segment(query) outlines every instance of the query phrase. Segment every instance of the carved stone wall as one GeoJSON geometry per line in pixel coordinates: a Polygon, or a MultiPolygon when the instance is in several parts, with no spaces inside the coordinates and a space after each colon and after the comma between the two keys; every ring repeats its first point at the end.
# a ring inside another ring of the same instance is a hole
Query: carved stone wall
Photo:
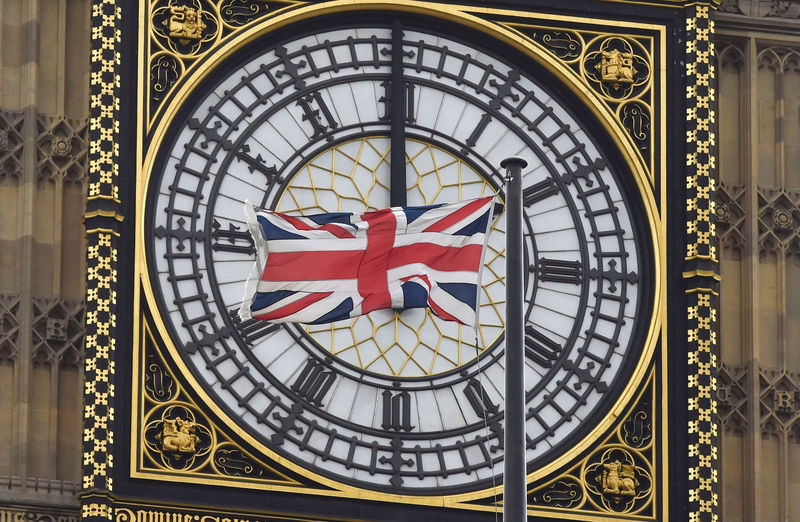
{"type": "Polygon", "coordinates": [[[0,434],[0,508],[0,521],[77,519],[77,493],[80,487],[83,341],[84,334],[85,242],[82,221],[86,196],[88,133],[89,0],[1,0],[0,13],[0,434]],[[42,504],[68,506],[70,511],[52,511],[31,507],[42,504]]]}
{"type": "Polygon", "coordinates": [[[726,521],[777,520],[800,520],[800,4],[795,2],[738,0],[722,2],[717,18],[719,181],[716,202],[717,229],[721,251],[721,365],[718,369],[722,519],[726,521]],[[766,26],[775,34],[763,33],[766,26]]]}
{"type": "Polygon", "coordinates": [[[739,14],[754,17],[777,17],[791,19],[800,19],[800,3],[793,0],[722,0],[718,10],[721,12],[739,14]]]}

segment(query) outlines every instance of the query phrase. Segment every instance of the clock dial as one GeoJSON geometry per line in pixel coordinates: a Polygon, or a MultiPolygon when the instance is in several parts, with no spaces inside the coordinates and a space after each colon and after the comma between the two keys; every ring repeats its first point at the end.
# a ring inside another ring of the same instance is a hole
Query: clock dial
{"type": "MultiPolygon", "coordinates": [[[[476,346],[474,329],[440,320],[428,310],[388,311],[375,312],[352,320],[325,325],[310,325],[304,328],[311,341],[344,362],[362,370],[391,377],[423,377],[450,371],[467,363],[498,341],[504,326],[501,311],[504,289],[500,278],[484,282],[478,336],[486,341],[476,346]]],[[[310,214],[324,212],[354,211],[360,213],[387,205],[389,187],[383,184],[391,175],[390,153],[391,139],[387,136],[373,136],[349,140],[323,151],[298,170],[287,184],[275,207],[280,212],[310,214]]],[[[460,200],[466,193],[470,198],[495,193],[495,188],[465,160],[454,154],[423,141],[410,139],[404,143],[406,159],[403,171],[408,179],[406,199],[413,206],[460,200]]],[[[496,271],[502,269],[503,236],[497,232],[490,243],[487,265],[496,271]]],[[[502,224],[496,218],[493,229],[502,232],[502,224]]]]}
{"type": "Polygon", "coordinates": [[[652,242],[626,172],[617,171],[590,132],[526,68],[485,50],[420,27],[399,28],[375,23],[264,42],[229,59],[224,74],[213,74],[187,102],[148,184],[147,241],[149,276],[159,313],[191,376],[238,427],[275,453],[312,472],[359,487],[407,494],[438,495],[490,487],[503,472],[504,230],[500,161],[513,154],[529,161],[523,174],[526,265],[526,455],[530,471],[549,462],[582,438],[608,413],[641,355],[652,308],[643,281],[653,280],[647,257],[652,242]],[[409,205],[428,205],[500,193],[484,263],[478,330],[443,321],[424,310],[382,311],[328,325],[274,325],[236,316],[256,253],[244,219],[243,202],[291,213],[358,212],[388,207],[400,186],[409,205]],[[394,60],[393,38],[402,44],[402,60],[394,60]],[[392,89],[392,75],[402,74],[403,89],[392,89]],[[405,157],[404,169],[392,168],[392,158],[405,157]],[[402,147],[402,155],[392,155],[392,147],[402,147]]]}

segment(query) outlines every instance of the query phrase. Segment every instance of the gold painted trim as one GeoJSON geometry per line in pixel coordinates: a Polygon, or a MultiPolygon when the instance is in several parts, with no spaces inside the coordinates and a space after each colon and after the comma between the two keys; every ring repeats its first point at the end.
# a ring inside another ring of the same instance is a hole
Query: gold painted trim
{"type": "MultiPolygon", "coordinates": [[[[155,38],[147,16],[148,13],[152,15],[154,11],[146,11],[160,4],[158,0],[142,0],[149,3],[148,7],[142,6],[139,27],[147,27],[149,31],[142,31],[138,34],[146,39],[147,51],[144,56],[148,56],[145,65],[151,67],[153,58],[157,56],[168,56],[176,60],[180,68],[177,79],[164,92],[164,101],[173,94],[172,88],[178,83],[188,70],[190,75],[194,73],[198,66],[194,65],[203,57],[214,51],[213,44],[210,48],[187,54],[179,52],[175,49],[163,43],[163,39],[155,38]],[[151,48],[156,50],[151,54],[151,48]]],[[[240,31],[245,27],[256,25],[261,22],[255,20],[248,22],[241,26],[232,26],[220,16],[220,11],[223,2],[216,0],[212,5],[214,16],[218,25],[217,30],[214,36],[215,44],[222,40],[231,38],[231,34],[224,35],[225,29],[230,30],[234,33],[240,31]]],[[[292,9],[307,2],[303,0],[275,0],[267,6],[269,13],[266,17],[275,17],[279,13],[292,9]],[[286,4],[276,9],[277,3],[286,4]]],[[[144,114],[147,121],[147,131],[158,118],[158,114],[163,110],[163,103],[156,103],[154,111],[149,96],[142,102],[147,111],[137,113],[144,114]]],[[[139,85],[150,87],[151,83],[148,81],[139,85]]],[[[139,49],[143,49],[141,39],[139,49]]],[[[149,81],[149,74],[145,76],[149,81]]]]}
{"type": "Polygon", "coordinates": [[[108,504],[89,503],[81,505],[81,518],[96,517],[105,518],[111,520],[113,512],[112,506],[108,504]]]}
{"type": "Polygon", "coordinates": [[[722,281],[722,276],[711,270],[701,270],[697,269],[699,270],[686,271],[682,273],[682,278],[703,277],[711,277],[717,281],[722,281]]]}
{"type": "MultiPolygon", "coordinates": [[[[519,40],[510,31],[471,13],[514,16],[542,20],[594,23],[599,21],[588,18],[457,5],[442,5],[411,0],[336,0],[307,6],[267,19],[242,32],[208,55],[210,60],[203,69],[194,72],[174,95],[171,103],[163,107],[161,120],[155,129],[146,151],[141,132],[139,138],[140,164],[137,187],[136,278],[142,286],[147,303],[155,303],[144,259],[143,214],[142,204],[159,146],[180,106],[196,85],[212,72],[224,57],[264,34],[281,27],[315,17],[337,13],[370,9],[406,12],[454,21],[486,34],[522,52],[542,65],[582,100],[620,149],[634,178],[648,215],[655,271],[653,310],[642,355],[631,377],[631,384],[620,396],[605,418],[574,448],[544,467],[528,475],[528,481],[537,480],[564,466],[576,455],[584,451],[613,424],[630,401],[634,392],[643,379],[658,342],[666,339],[666,256],[665,153],[665,133],[661,132],[661,168],[658,174],[661,181],[661,208],[656,204],[636,152],[628,141],[625,132],[589,88],[572,80],[571,71],[528,42],[519,40]]],[[[264,447],[243,430],[234,426],[234,431],[243,439],[280,464],[320,483],[338,490],[330,492],[311,489],[304,492],[320,495],[339,496],[344,492],[356,498],[493,511],[492,507],[466,505],[462,502],[502,493],[500,487],[456,495],[424,497],[409,495],[388,494],[357,488],[328,479],[299,466],[264,447]]],[[[661,78],[661,105],[656,112],[662,121],[662,132],[666,115],[665,77],[666,29],[663,25],[603,20],[605,26],[650,30],[658,35],[660,43],[661,69],[657,70],[661,78]]],[[[166,342],[168,351],[185,377],[189,374],[173,343],[166,342]]],[[[203,390],[197,393],[216,415],[223,419],[228,418],[203,390]]],[[[133,471],[132,477],[192,482],[185,477],[173,478],[133,471]]],[[[157,318],[156,327],[163,339],[168,339],[165,324],[157,318]]],[[[144,65],[145,53],[140,53],[140,81],[144,65]]],[[[140,308],[140,292],[135,292],[135,310],[140,308]]],[[[138,338],[139,320],[135,317],[134,338],[138,338]]],[[[662,401],[666,404],[667,386],[662,386],[662,401]]],[[[140,22],[144,22],[144,5],[140,5],[140,22]]],[[[134,357],[138,357],[139,346],[134,346],[134,357]]],[[[601,520],[605,518],[589,517],[585,520],[601,520]]]]}
{"type": "MultiPolygon", "coordinates": [[[[158,344],[147,320],[142,319],[141,346],[145,346],[145,342],[149,340],[155,348],[155,355],[165,371],[173,381],[175,389],[170,396],[161,401],[148,397],[144,378],[138,379],[139,403],[142,409],[133,421],[142,420],[142,425],[135,421],[132,425],[132,432],[141,437],[153,416],[154,411],[167,409],[175,405],[181,406],[190,411],[197,410],[210,431],[211,440],[208,455],[203,464],[196,467],[203,468],[210,464],[213,470],[218,472],[217,476],[223,478],[226,484],[239,483],[246,484],[299,486],[300,483],[265,463],[245,450],[241,450],[257,464],[279,478],[268,479],[245,476],[228,475],[219,472],[219,464],[213,461],[216,450],[226,446],[238,447],[224,434],[220,437],[220,429],[211,419],[207,418],[201,408],[192,399],[171,371],[167,362],[158,350],[158,344]]],[[[166,471],[172,475],[184,477],[203,477],[214,478],[213,474],[206,470],[179,470],[167,467],[155,461],[152,454],[145,451],[144,446],[140,445],[136,469],[142,469],[146,460],[155,468],[149,468],[155,472],[166,471]]],[[[147,360],[147,352],[143,348],[140,352],[140,359],[134,363],[134,374],[138,377],[140,368],[144,368],[147,360]]]]}
{"type": "Polygon", "coordinates": [[[687,294],[711,294],[718,297],[719,293],[715,290],[711,288],[694,288],[692,289],[688,289],[684,292],[687,294]]]}
{"type": "MultiPolygon", "coordinates": [[[[709,4],[692,4],[686,9],[684,58],[686,85],[686,114],[685,118],[686,138],[686,261],[688,265],[683,277],[706,276],[718,281],[717,237],[715,219],[716,161],[714,25],[709,4]],[[706,259],[711,265],[711,269],[692,269],[696,259],[706,259]]],[[[686,291],[687,345],[687,447],[688,453],[687,510],[690,520],[716,521],[719,517],[719,436],[715,417],[717,413],[716,380],[715,369],[718,364],[718,323],[719,311],[718,294],[714,288],[697,288],[686,291]]]]}
{"type": "Polygon", "coordinates": [[[645,5],[669,8],[680,9],[695,5],[712,5],[717,6],[722,2],[714,0],[661,0],[661,2],[641,0],[601,0],[607,2],[622,3],[636,5],[645,5]]]}
{"type": "MultiPolygon", "coordinates": [[[[200,517],[196,514],[166,513],[160,514],[163,516],[148,517],[143,520],[137,517],[125,519],[114,518],[119,522],[151,522],[155,520],[169,521],[170,520],[187,522],[201,520],[205,522],[250,522],[255,518],[262,516],[275,517],[283,517],[288,521],[297,521],[320,522],[318,517],[295,514],[289,514],[279,511],[267,511],[255,509],[251,511],[233,508],[209,510],[207,506],[178,502],[162,502],[126,497],[116,497],[115,509],[120,510],[133,511],[137,514],[149,508],[161,509],[172,512],[183,510],[192,511],[201,511],[200,517]]],[[[331,517],[325,519],[325,522],[358,522],[351,518],[331,517]]]]}
{"type": "MultiPolygon", "coordinates": [[[[114,470],[115,366],[118,268],[118,233],[104,228],[89,228],[86,233],[85,350],[83,367],[85,384],[82,394],[81,444],[82,448],[81,486],[83,490],[113,490],[114,470]]],[[[89,136],[87,202],[98,200],[111,201],[116,207],[121,204],[119,197],[119,134],[121,39],[122,8],[118,0],[93,0],[86,6],[90,24],[90,68],[88,77],[90,93],[89,136]]],[[[81,498],[83,518],[112,518],[110,505],[89,502],[81,498]]]]}
{"type": "MultiPolygon", "coordinates": [[[[585,85],[601,101],[605,111],[613,114],[621,122],[620,113],[626,106],[637,103],[645,106],[652,120],[654,118],[653,109],[656,103],[654,86],[655,82],[654,78],[659,71],[653,70],[652,54],[655,53],[655,37],[643,35],[623,35],[604,32],[599,28],[565,29],[539,24],[531,24],[515,22],[498,22],[499,25],[514,33],[517,37],[531,41],[534,46],[543,48],[549,57],[553,51],[524,33],[521,29],[542,29],[546,31],[562,31],[574,34],[581,43],[580,56],[567,60],[552,54],[551,58],[568,65],[565,69],[574,76],[576,81],[585,85]],[[592,85],[586,69],[586,62],[589,55],[598,51],[588,51],[592,45],[601,41],[616,38],[622,39],[641,50],[646,56],[650,70],[647,80],[638,94],[620,98],[614,98],[599,91],[597,87],[592,85]],[[650,47],[644,46],[643,41],[647,42],[650,47]],[[570,65],[577,68],[572,70],[570,65]]],[[[626,135],[631,142],[637,158],[648,172],[650,184],[654,184],[656,172],[656,145],[651,132],[650,151],[646,156],[634,143],[633,137],[626,129],[626,135]]]]}
{"type": "MultiPolygon", "coordinates": [[[[668,350],[669,342],[668,329],[669,319],[667,291],[661,293],[662,327],[660,345],[661,359],[660,374],[655,377],[660,380],[661,404],[661,454],[662,486],[663,490],[660,495],[662,508],[661,519],[665,522],[669,522],[669,421],[668,360],[668,350]]],[[[667,216],[668,212],[667,197],[667,116],[666,112],[667,104],[667,54],[665,38],[665,32],[662,28],[660,35],[658,80],[660,97],[657,107],[652,108],[659,117],[659,151],[660,155],[658,165],[659,179],[660,208],[662,209],[661,232],[664,243],[662,251],[662,266],[665,273],[664,280],[666,280],[666,243],[668,236],[667,216]]],[[[658,455],[654,450],[654,458],[658,455]]]]}
{"type": "Polygon", "coordinates": [[[101,233],[110,234],[116,237],[120,237],[120,233],[112,229],[100,228],[95,228],[93,229],[87,229],[86,232],[87,235],[101,233]]]}
{"type": "Polygon", "coordinates": [[[122,203],[121,200],[113,196],[100,194],[98,195],[88,196],[87,198],[87,202],[98,200],[100,200],[111,201],[115,203],[120,204],[122,203]]]}
{"type": "Polygon", "coordinates": [[[84,213],[84,219],[96,217],[111,217],[115,219],[120,222],[124,221],[124,216],[123,216],[115,211],[99,210],[84,213]]]}
{"type": "Polygon", "coordinates": [[[572,520],[585,520],[587,516],[593,520],[595,515],[584,512],[589,507],[605,513],[608,518],[631,520],[666,520],[666,518],[658,518],[657,500],[658,495],[654,488],[656,483],[652,483],[648,501],[638,509],[632,512],[618,512],[606,509],[598,505],[595,499],[589,493],[589,488],[585,480],[585,472],[592,463],[592,457],[598,454],[602,449],[619,448],[639,455],[647,464],[652,479],[655,479],[658,467],[667,463],[659,460],[656,447],[658,428],[653,428],[651,441],[639,447],[633,447],[626,442],[622,432],[624,425],[636,414],[641,411],[640,406],[644,395],[649,392],[652,401],[649,413],[653,416],[652,422],[660,422],[656,417],[658,409],[655,399],[657,395],[657,372],[654,364],[649,371],[645,384],[641,387],[613,432],[607,434],[605,438],[596,445],[596,449],[557,476],[553,477],[546,483],[528,491],[528,495],[539,493],[544,494],[549,486],[560,481],[574,481],[580,485],[582,496],[577,506],[569,507],[544,507],[537,509],[537,513],[572,520]],[[652,510],[652,516],[639,514],[649,506],[652,510]],[[650,452],[653,461],[648,461],[645,452],[650,452]]]}

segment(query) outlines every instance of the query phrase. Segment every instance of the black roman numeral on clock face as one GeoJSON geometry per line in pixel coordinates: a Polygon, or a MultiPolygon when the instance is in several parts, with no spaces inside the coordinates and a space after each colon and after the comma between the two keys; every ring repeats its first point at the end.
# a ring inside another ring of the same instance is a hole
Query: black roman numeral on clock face
{"type": "Polygon", "coordinates": [[[244,225],[238,226],[228,222],[227,230],[216,218],[212,222],[212,249],[216,251],[224,251],[241,254],[254,255],[256,251],[253,240],[250,233],[244,225]]]}
{"type": "Polygon", "coordinates": [[[492,119],[488,113],[484,113],[481,117],[476,126],[466,141],[466,146],[461,150],[462,154],[467,154],[469,150],[473,148],[477,143],[478,140],[485,130],[488,125],[492,119]]]}
{"type": "Polygon", "coordinates": [[[562,349],[560,345],[538,331],[530,324],[525,326],[525,356],[529,359],[546,368],[550,368],[558,357],[562,349]]]}
{"type": "Polygon", "coordinates": [[[558,189],[555,182],[551,177],[540,182],[534,184],[528,187],[523,190],[523,204],[528,207],[534,204],[558,193],[558,189]]]}
{"type": "MultiPolygon", "coordinates": [[[[302,109],[304,114],[302,119],[310,123],[313,129],[313,133],[312,138],[315,138],[326,135],[329,131],[338,127],[338,123],[335,119],[330,109],[319,92],[315,92],[307,96],[299,98],[297,103],[302,109]]],[[[328,140],[333,139],[329,135],[328,140]]]]}
{"type": "MultiPolygon", "coordinates": [[[[405,92],[404,115],[406,123],[415,123],[415,84],[409,82],[405,82],[404,87],[405,92]]],[[[391,95],[391,82],[387,80],[380,84],[384,89],[384,94],[377,101],[384,104],[384,114],[380,118],[381,121],[388,121],[391,117],[391,104],[393,103],[391,95]]]]}
{"type": "Polygon", "coordinates": [[[482,418],[489,414],[496,414],[499,410],[499,406],[493,403],[480,382],[473,378],[468,382],[464,392],[468,401],[477,415],[482,418]]]}
{"type": "Polygon", "coordinates": [[[267,166],[260,153],[254,157],[250,154],[250,145],[244,144],[239,152],[237,152],[235,156],[238,161],[245,164],[250,173],[257,171],[264,175],[268,184],[270,184],[278,178],[277,174],[277,170],[275,166],[267,166]]]}
{"type": "Polygon", "coordinates": [[[555,259],[540,258],[538,265],[538,276],[540,281],[577,284],[581,284],[583,271],[581,261],[567,261],[555,259]]]}
{"type": "Polygon", "coordinates": [[[308,358],[300,374],[292,385],[291,389],[309,402],[318,406],[322,406],[322,399],[330,389],[336,379],[336,375],[333,371],[326,370],[324,364],[313,358],[308,358]]]}
{"type": "Polygon", "coordinates": [[[252,347],[263,338],[265,338],[279,330],[282,326],[264,321],[255,319],[242,320],[239,316],[237,309],[229,310],[229,315],[236,328],[241,335],[248,346],[252,347]]]}
{"type": "Polygon", "coordinates": [[[413,428],[410,423],[410,415],[411,407],[410,394],[405,391],[394,394],[389,390],[382,391],[383,409],[383,418],[382,427],[387,430],[402,431],[411,431],[413,428]]]}

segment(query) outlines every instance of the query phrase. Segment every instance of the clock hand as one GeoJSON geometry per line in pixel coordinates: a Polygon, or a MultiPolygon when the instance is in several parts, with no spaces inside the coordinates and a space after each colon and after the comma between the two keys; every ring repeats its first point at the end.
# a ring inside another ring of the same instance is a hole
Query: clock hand
{"type": "Polygon", "coordinates": [[[391,96],[391,110],[390,114],[391,128],[391,149],[390,162],[391,166],[390,193],[390,206],[405,206],[407,202],[406,194],[405,151],[405,87],[403,77],[402,22],[398,19],[394,19],[392,29],[391,96]]]}

